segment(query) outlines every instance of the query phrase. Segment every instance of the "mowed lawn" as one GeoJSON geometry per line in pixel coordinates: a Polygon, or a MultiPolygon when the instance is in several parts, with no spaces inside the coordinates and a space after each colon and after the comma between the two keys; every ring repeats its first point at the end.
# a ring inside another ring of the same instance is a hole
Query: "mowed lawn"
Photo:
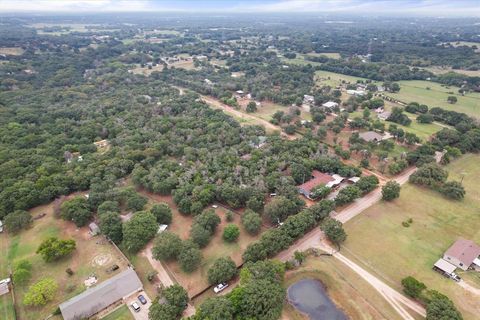
{"type": "MultiPolygon", "coordinates": [[[[381,202],[366,210],[360,215],[345,224],[348,238],[341,252],[355,260],[395,288],[401,290],[400,279],[411,275],[423,282],[431,289],[435,289],[449,296],[463,313],[465,319],[478,319],[478,311],[480,307],[480,299],[467,292],[453,281],[445,278],[431,269],[434,263],[457,238],[463,237],[480,243],[480,191],[478,187],[478,177],[480,176],[479,155],[468,154],[445,167],[450,172],[449,179],[459,180],[464,176],[463,184],[466,190],[466,198],[462,201],[449,201],[436,192],[409,184],[403,185],[400,198],[390,203],[381,202]],[[402,226],[402,221],[413,218],[413,224],[407,228],[402,226]]],[[[479,284],[472,281],[471,284],[480,288],[479,284]]]]}
{"type": "MultiPolygon", "coordinates": [[[[0,257],[0,264],[3,270],[4,266],[13,267],[18,260],[27,259],[32,263],[32,278],[26,286],[15,286],[16,305],[19,319],[44,319],[55,310],[60,303],[85,290],[84,281],[91,275],[96,275],[99,283],[119,272],[112,274],[107,274],[106,269],[114,264],[119,265],[121,271],[127,267],[128,263],[106,240],[102,237],[90,237],[87,227],[77,229],[74,224],[53,217],[53,205],[49,204],[34,208],[31,211],[33,218],[43,212],[48,215],[38,220],[34,221],[30,229],[21,231],[18,235],[9,236],[8,247],[5,251],[2,244],[2,253],[0,257]],[[29,307],[22,305],[23,298],[29,286],[41,279],[48,277],[52,278],[58,283],[58,289],[55,299],[44,307],[29,307]],[[41,256],[35,253],[41,242],[50,237],[57,237],[63,239],[74,239],[76,243],[76,249],[71,256],[65,258],[55,262],[47,263],[42,260],[41,256]],[[66,268],[71,268],[74,272],[74,276],[67,276],[66,268]]],[[[56,319],[61,317],[53,317],[56,319]]]]}
{"type": "Polygon", "coordinates": [[[104,317],[100,319],[105,320],[133,320],[134,318],[131,313],[127,306],[128,305],[122,305],[121,307],[104,317]]]}
{"type": "Polygon", "coordinates": [[[437,83],[427,81],[415,80],[407,81],[398,81],[402,89],[397,93],[384,93],[406,103],[415,102],[428,105],[430,108],[435,107],[440,107],[449,110],[465,113],[474,117],[480,118],[480,93],[469,93],[462,97],[458,92],[458,87],[451,86],[447,87],[437,83]],[[456,96],[458,100],[454,105],[447,102],[447,98],[452,95],[456,96]]]}
{"type": "Polygon", "coordinates": [[[368,79],[364,78],[346,75],[327,71],[320,70],[315,72],[315,77],[317,86],[318,85],[329,85],[333,87],[340,85],[343,81],[351,83],[356,83],[358,79],[359,80],[363,80],[364,81],[368,79]]]}

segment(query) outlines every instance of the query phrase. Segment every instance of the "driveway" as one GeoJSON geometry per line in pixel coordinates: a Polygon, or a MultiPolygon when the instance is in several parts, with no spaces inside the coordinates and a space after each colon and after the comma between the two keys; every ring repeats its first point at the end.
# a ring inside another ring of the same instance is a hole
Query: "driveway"
{"type": "Polygon", "coordinates": [[[127,306],[132,314],[136,320],[148,320],[148,311],[151,304],[151,300],[146,293],[146,292],[142,291],[136,293],[125,299],[124,300],[127,306]],[[139,312],[135,312],[131,306],[131,305],[134,301],[135,302],[140,306],[140,310],[139,312]],[[147,301],[146,305],[141,304],[137,297],[140,295],[143,295],[147,301]]]}

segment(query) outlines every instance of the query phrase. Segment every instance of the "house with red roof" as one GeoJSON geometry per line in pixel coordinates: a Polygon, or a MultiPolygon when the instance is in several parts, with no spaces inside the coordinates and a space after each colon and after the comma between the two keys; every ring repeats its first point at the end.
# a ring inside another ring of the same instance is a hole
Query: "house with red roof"
{"type": "Polygon", "coordinates": [[[311,196],[312,192],[314,188],[320,185],[324,185],[330,188],[333,188],[339,185],[344,179],[344,178],[336,174],[332,175],[327,174],[316,170],[313,170],[311,179],[297,187],[300,194],[302,194],[309,199],[313,200],[311,196]]]}
{"type": "Polygon", "coordinates": [[[447,261],[457,267],[465,271],[470,268],[475,269],[480,269],[480,246],[475,243],[475,242],[461,238],[459,238],[444,254],[443,259],[447,261]]]}

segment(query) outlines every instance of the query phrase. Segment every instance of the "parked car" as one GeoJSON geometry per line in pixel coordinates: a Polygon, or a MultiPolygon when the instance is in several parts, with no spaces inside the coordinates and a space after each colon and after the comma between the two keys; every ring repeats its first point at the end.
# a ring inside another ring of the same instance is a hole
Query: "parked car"
{"type": "Polygon", "coordinates": [[[457,282],[459,282],[461,279],[461,277],[460,277],[455,273],[454,272],[450,274],[450,278],[457,282]]]}
{"type": "Polygon", "coordinates": [[[138,298],[138,299],[143,305],[147,304],[147,300],[146,299],[143,295],[139,295],[138,298]]]}
{"type": "Polygon", "coordinates": [[[108,274],[113,272],[119,269],[119,266],[116,264],[113,265],[108,268],[107,269],[106,271],[108,274]]]}
{"type": "Polygon", "coordinates": [[[140,310],[140,306],[135,302],[131,303],[131,305],[132,309],[136,312],[139,312],[140,310]]]}
{"type": "Polygon", "coordinates": [[[218,285],[214,287],[214,292],[217,293],[221,292],[222,291],[228,287],[228,284],[226,283],[222,283],[218,284],[218,285]]]}

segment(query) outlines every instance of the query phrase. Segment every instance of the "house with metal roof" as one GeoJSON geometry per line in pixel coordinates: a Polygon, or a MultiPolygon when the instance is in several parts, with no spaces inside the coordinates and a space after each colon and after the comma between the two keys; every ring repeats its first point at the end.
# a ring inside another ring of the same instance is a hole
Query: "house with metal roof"
{"type": "Polygon", "coordinates": [[[130,268],[99,284],[66,301],[59,305],[64,320],[78,320],[90,317],[118,301],[127,297],[142,289],[142,284],[136,273],[133,269],[130,268]]]}
{"type": "Polygon", "coordinates": [[[480,246],[475,243],[475,242],[461,238],[459,238],[444,254],[443,259],[447,261],[457,267],[465,271],[471,268],[480,269],[480,246]]]}

